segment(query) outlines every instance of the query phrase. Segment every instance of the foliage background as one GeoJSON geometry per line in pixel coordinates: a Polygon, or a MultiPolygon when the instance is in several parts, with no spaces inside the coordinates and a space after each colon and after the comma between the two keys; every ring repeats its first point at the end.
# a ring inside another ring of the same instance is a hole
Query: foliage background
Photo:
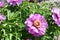
{"type": "MultiPolygon", "coordinates": [[[[58,36],[60,32],[60,28],[55,24],[54,23],[52,17],[51,9],[53,6],[57,6],[54,4],[55,3],[45,2],[44,1],[39,4],[35,2],[34,3],[25,1],[20,5],[18,5],[14,6],[14,7],[7,4],[2,8],[0,8],[0,13],[4,14],[6,16],[6,20],[3,21],[0,25],[0,39],[3,40],[25,40],[29,39],[36,40],[53,40],[54,36],[58,36]],[[30,14],[35,14],[33,13],[37,13],[42,15],[46,17],[45,18],[47,21],[49,25],[46,31],[46,34],[43,36],[39,37],[35,37],[28,33],[25,28],[26,27],[24,22],[26,21],[26,18],[28,18],[30,14]]],[[[58,8],[59,6],[57,4],[58,8]]]]}

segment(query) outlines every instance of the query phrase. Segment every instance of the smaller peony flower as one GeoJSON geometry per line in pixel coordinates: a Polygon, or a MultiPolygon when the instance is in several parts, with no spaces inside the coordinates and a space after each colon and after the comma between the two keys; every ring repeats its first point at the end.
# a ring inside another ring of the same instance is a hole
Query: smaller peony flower
{"type": "Polygon", "coordinates": [[[7,0],[7,2],[11,5],[15,6],[17,4],[18,5],[22,3],[22,0],[7,0]]]}
{"type": "Polygon", "coordinates": [[[28,0],[28,2],[34,2],[34,0],[28,0]]]}
{"type": "Polygon", "coordinates": [[[56,25],[57,24],[59,27],[60,25],[60,9],[56,7],[53,7],[52,10],[52,14],[53,12],[52,17],[56,25]]]}
{"type": "Polygon", "coordinates": [[[4,7],[4,1],[0,1],[0,7],[4,7]]]}
{"type": "Polygon", "coordinates": [[[0,24],[3,20],[7,19],[6,18],[4,15],[0,14],[0,24]]]}
{"type": "Polygon", "coordinates": [[[30,18],[27,18],[25,22],[26,26],[26,30],[31,34],[34,36],[36,36],[36,37],[44,35],[46,31],[46,29],[48,26],[48,25],[44,17],[45,16],[43,16],[39,14],[32,14],[28,17],[30,18]]]}

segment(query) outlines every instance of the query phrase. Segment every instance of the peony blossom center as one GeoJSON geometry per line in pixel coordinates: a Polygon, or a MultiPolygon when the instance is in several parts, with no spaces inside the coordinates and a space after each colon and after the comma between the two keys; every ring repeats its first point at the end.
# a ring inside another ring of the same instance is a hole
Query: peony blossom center
{"type": "Polygon", "coordinates": [[[40,28],[42,24],[40,20],[35,20],[33,24],[36,28],[40,28]]]}

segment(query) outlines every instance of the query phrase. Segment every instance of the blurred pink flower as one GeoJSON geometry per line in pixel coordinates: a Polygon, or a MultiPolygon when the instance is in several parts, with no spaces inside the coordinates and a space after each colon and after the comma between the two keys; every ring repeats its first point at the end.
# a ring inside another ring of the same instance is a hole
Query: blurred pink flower
{"type": "Polygon", "coordinates": [[[7,2],[11,5],[15,6],[17,4],[18,5],[22,3],[22,0],[7,0],[7,2]]]}
{"type": "Polygon", "coordinates": [[[4,1],[0,1],[0,7],[4,7],[4,1]]]}
{"type": "Polygon", "coordinates": [[[0,14],[0,24],[3,20],[7,19],[6,18],[4,15],[0,14]]]}
{"type": "Polygon", "coordinates": [[[52,16],[55,23],[56,24],[59,26],[60,26],[60,9],[56,7],[53,7],[52,10],[52,14],[53,12],[52,16]]]}

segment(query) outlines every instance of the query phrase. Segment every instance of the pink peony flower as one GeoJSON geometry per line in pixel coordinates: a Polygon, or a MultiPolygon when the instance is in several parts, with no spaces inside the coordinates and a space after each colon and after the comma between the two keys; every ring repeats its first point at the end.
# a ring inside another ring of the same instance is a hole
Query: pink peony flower
{"type": "Polygon", "coordinates": [[[0,14],[0,24],[3,20],[7,19],[6,18],[4,15],[0,14]]]}
{"type": "Polygon", "coordinates": [[[48,26],[48,25],[43,15],[42,17],[40,14],[32,14],[28,17],[30,18],[27,18],[25,22],[26,26],[26,30],[28,30],[28,32],[34,36],[36,36],[36,37],[44,35],[46,31],[46,29],[48,26]]]}
{"type": "Polygon", "coordinates": [[[52,10],[52,14],[53,12],[52,17],[56,25],[57,24],[59,27],[60,25],[60,9],[56,7],[53,7],[52,10]]]}
{"type": "Polygon", "coordinates": [[[22,3],[22,0],[7,0],[7,2],[11,5],[15,6],[17,4],[18,5],[22,3]]]}

